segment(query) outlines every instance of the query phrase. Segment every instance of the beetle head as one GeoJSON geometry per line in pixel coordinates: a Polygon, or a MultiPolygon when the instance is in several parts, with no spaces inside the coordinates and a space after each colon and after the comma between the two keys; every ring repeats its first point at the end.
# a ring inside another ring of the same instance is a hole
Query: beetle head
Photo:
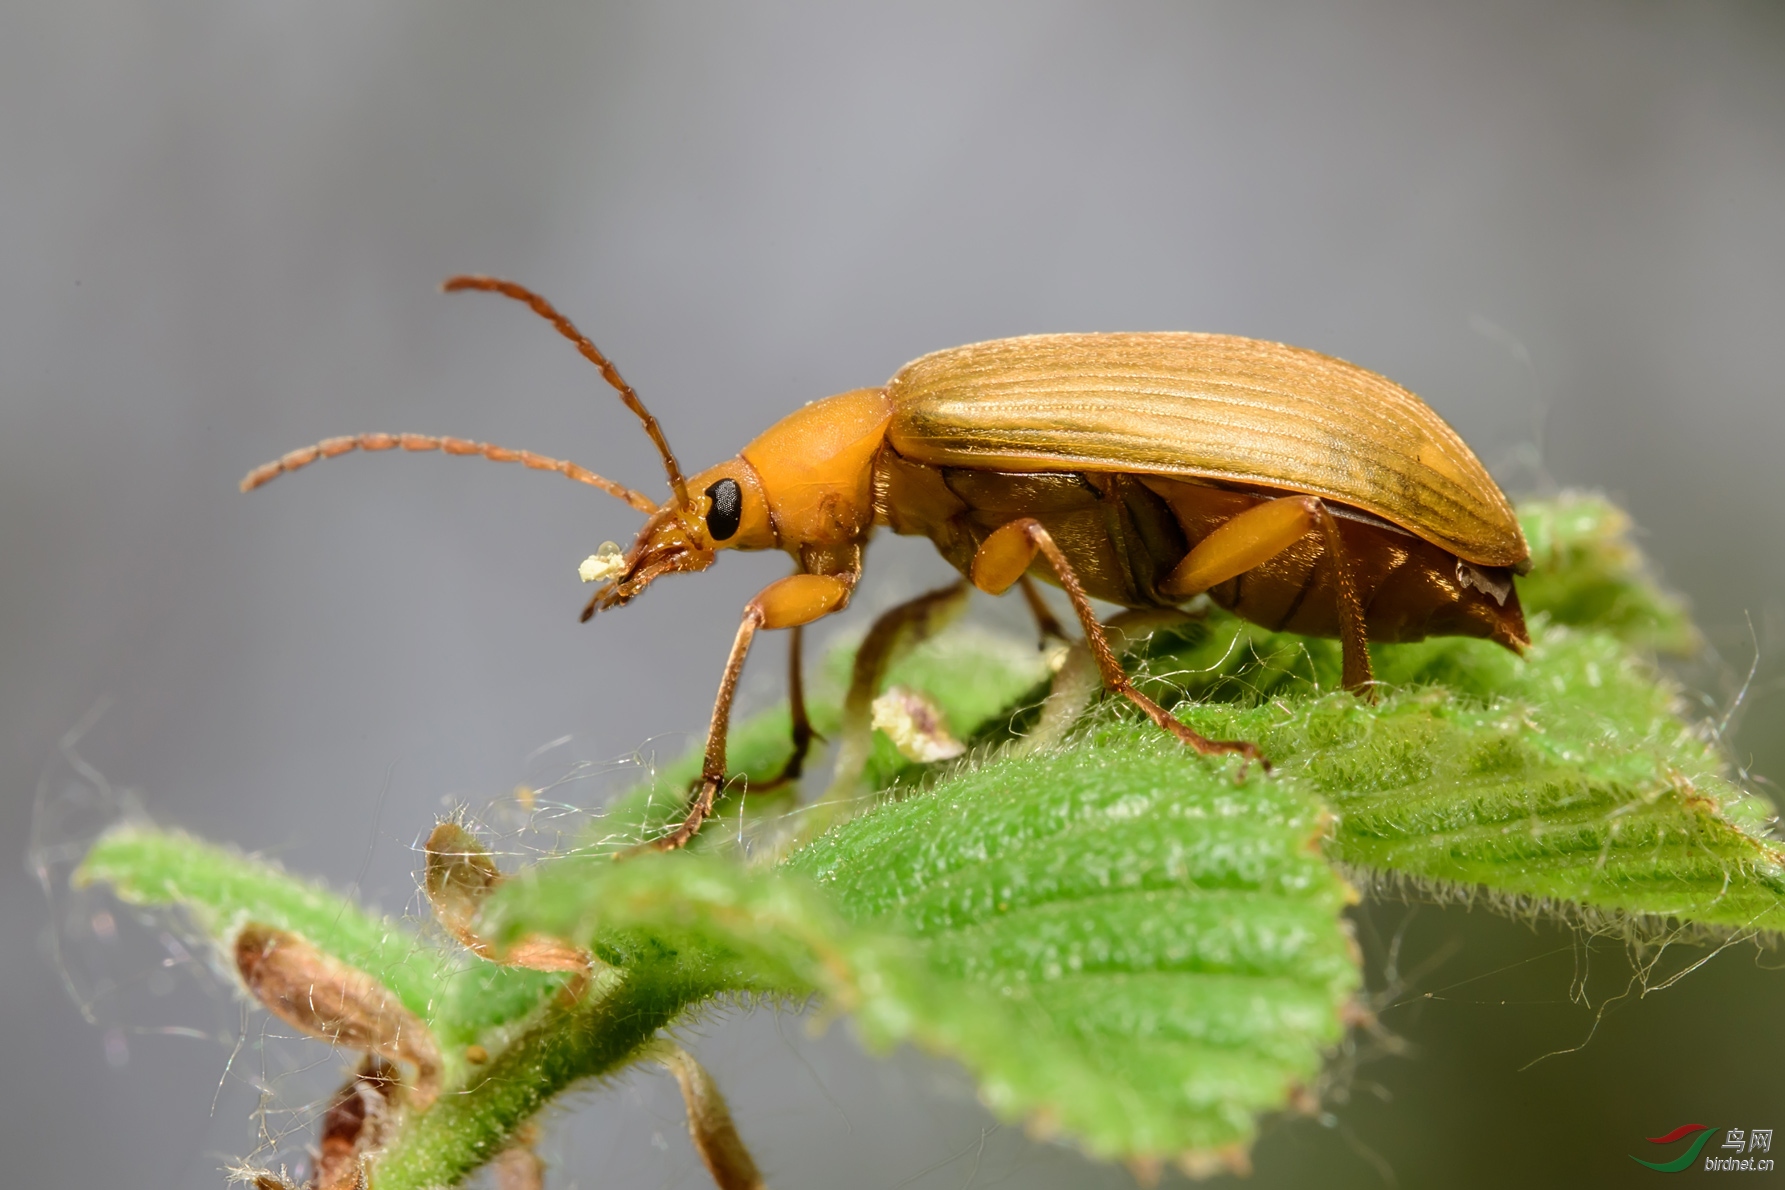
{"type": "Polygon", "coordinates": [[[605,549],[584,563],[584,580],[608,582],[591,601],[585,615],[626,604],[662,573],[706,569],[720,549],[784,549],[807,563],[810,552],[858,545],[873,524],[872,462],[883,442],[892,411],[883,389],[860,389],[811,402],[764,431],[736,457],[689,478],[682,488],[686,499],[653,512],[630,550],[605,549]]]}
{"type": "MultiPolygon", "coordinates": [[[[630,550],[622,553],[617,545],[606,543],[580,567],[584,582],[603,582],[581,616],[586,621],[596,611],[626,605],[662,573],[706,570],[720,548],[758,548],[775,544],[760,483],[750,465],[739,457],[686,480],[659,424],[630,385],[595,344],[542,297],[520,285],[494,277],[465,275],[451,278],[442,286],[446,291],[471,290],[497,293],[525,304],[551,324],[594,364],[641,424],[660,457],[671,492],[671,500],[658,507],[639,494],[604,481],[609,491],[650,515],[630,550]]],[[[587,472],[589,483],[601,479],[587,472]]]]}
{"type": "Polygon", "coordinates": [[[773,548],[776,542],[760,483],[753,468],[741,458],[735,458],[692,477],[687,483],[688,505],[665,504],[647,519],[631,547],[623,553],[611,542],[584,562],[580,572],[585,581],[604,582],[584,611],[585,621],[597,611],[626,605],[656,578],[669,573],[702,571],[713,564],[717,550],[773,548]]]}

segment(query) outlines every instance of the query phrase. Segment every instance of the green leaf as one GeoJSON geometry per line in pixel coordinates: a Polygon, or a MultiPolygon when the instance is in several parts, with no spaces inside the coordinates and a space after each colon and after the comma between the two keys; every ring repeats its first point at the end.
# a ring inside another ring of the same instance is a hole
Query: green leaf
{"type": "Polygon", "coordinates": [[[1601,495],[1573,492],[1549,501],[1529,501],[1520,506],[1520,518],[1532,552],[1532,572],[1518,581],[1525,608],[1547,612],[1555,623],[1592,628],[1615,635],[1637,647],[1684,654],[1696,648],[1700,640],[1681,599],[1650,580],[1648,566],[1631,539],[1634,530],[1628,515],[1601,495]]]}
{"type": "Polygon", "coordinates": [[[1522,585],[1534,642],[1523,660],[1487,642],[1452,637],[1371,649],[1385,694],[1374,707],[1337,692],[1340,670],[1337,644],[1269,632],[1220,613],[1154,646],[1146,662],[1147,687],[1205,735],[1253,740],[1285,772],[1305,779],[1337,816],[1328,854],[1369,881],[1411,884],[1442,896],[1485,894],[1516,910],[1546,909],[1626,920],[1635,915],[1734,930],[1785,929],[1785,850],[1769,833],[1773,807],[1734,781],[1722,750],[1705,728],[1687,719],[1678,687],[1656,667],[1649,646],[1690,641],[1674,599],[1652,587],[1624,533],[1629,523],[1605,502],[1578,496],[1524,510],[1541,565],[1522,585]],[[1609,617],[1609,628],[1573,628],[1562,619],[1597,612],[1609,617]]]}
{"type": "Polygon", "coordinates": [[[74,876],[75,884],[108,883],[121,900],[138,905],[178,905],[187,910],[206,933],[221,941],[229,940],[243,923],[250,920],[298,933],[320,949],[369,974],[394,991],[408,1010],[426,1019],[444,988],[443,956],[401,924],[367,914],[349,900],[316,883],[291,876],[269,861],[199,840],[183,832],[128,825],[109,830],[96,841],[74,876]]]}
{"type": "Polygon", "coordinates": [[[1211,763],[1137,725],[1122,725],[1086,748],[992,762],[951,775],[920,797],[885,806],[828,834],[788,860],[787,867],[816,877],[852,918],[920,941],[938,977],[993,992],[1022,1025],[1019,1045],[1008,1051],[965,1055],[994,1109],[1050,1120],[1097,1155],[1163,1158],[1234,1149],[1251,1141],[1255,1113],[1284,1106],[1295,1087],[1312,1083],[1323,1051],[1340,1039],[1340,1010],[1358,984],[1357,958],[1338,914],[1351,893],[1320,857],[1321,809],[1296,782],[1253,776],[1241,783],[1232,763],[1211,763]]]}
{"type": "MultiPolygon", "coordinates": [[[[492,1029],[534,1012],[544,995],[563,984],[563,977],[496,967],[432,945],[405,924],[364,912],[351,901],[317,883],[292,876],[270,861],[196,839],[187,833],[132,824],[115,828],[98,838],[74,876],[76,884],[107,883],[119,898],[131,904],[178,906],[186,910],[205,933],[226,947],[242,924],[250,920],[298,933],[319,949],[367,973],[392,990],[408,1010],[429,1023],[439,1041],[450,1048],[470,1044],[492,1029]]],[[[448,1048],[449,1066],[457,1054],[448,1048]]]]}
{"type": "MultiPolygon", "coordinates": [[[[1607,635],[1541,627],[1526,661],[1492,695],[1459,687],[1405,685],[1371,708],[1339,693],[1250,707],[1214,705],[1183,710],[1185,719],[1205,734],[1255,740],[1285,773],[1304,777],[1337,814],[1328,854],[1342,863],[1390,881],[1407,878],[1433,889],[1483,890],[1521,908],[1579,906],[1613,916],[1637,914],[1736,929],[1785,929],[1785,853],[1765,832],[1772,809],[1729,779],[1722,757],[1677,714],[1672,692],[1645,661],[1607,635]]],[[[1405,659],[1405,669],[1453,667],[1417,653],[1405,659]]]]}
{"type": "Polygon", "coordinates": [[[1340,1011],[1359,981],[1355,953],[1338,915],[1350,892],[1318,854],[1321,810],[1296,781],[1234,778],[1233,766],[1212,764],[1147,731],[1129,728],[1089,750],[996,761],[947,776],[922,796],[886,804],[834,830],[788,859],[779,873],[750,873],[719,856],[674,856],[547,863],[498,891],[485,920],[502,937],[545,931],[589,943],[612,961],[629,962],[628,935],[643,932],[733,987],[795,995],[818,990],[881,1045],[906,1039],[961,1059],[979,1078],[983,1097],[1002,1114],[1059,1129],[1102,1157],[1185,1159],[1198,1166],[1250,1143],[1257,1112],[1282,1107],[1318,1074],[1322,1052],[1341,1037],[1340,1011]]]}

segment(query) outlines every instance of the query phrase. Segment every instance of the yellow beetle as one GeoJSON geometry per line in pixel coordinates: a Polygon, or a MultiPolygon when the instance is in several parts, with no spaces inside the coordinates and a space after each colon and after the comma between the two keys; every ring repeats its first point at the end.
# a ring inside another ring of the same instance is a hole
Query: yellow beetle
{"type": "MultiPolygon", "coordinates": [[[[1234,752],[1261,759],[1252,743],[1208,740],[1131,685],[1088,601],[1091,596],[1129,608],[1176,607],[1198,594],[1263,627],[1341,639],[1345,687],[1370,697],[1369,639],[1404,642],[1438,634],[1483,637],[1520,651],[1529,641],[1512,576],[1529,569],[1529,550],[1509,502],[1462,439],[1419,398],[1381,376],[1332,357],[1273,342],[1194,333],[1058,334],[1003,339],[936,352],[906,365],[886,385],[815,400],[775,424],[733,457],[686,480],[656,421],[602,353],[544,299],[511,281],[461,275],[444,288],[492,291],[526,303],[580,348],[641,420],[664,461],[672,498],[663,505],[572,463],[467,440],[408,434],[367,434],[326,440],[258,468],[241,481],[244,492],[316,460],[355,450],[444,450],[552,470],[602,489],[649,515],[630,550],[607,549],[583,563],[583,578],[602,583],[582,616],[627,604],[663,573],[705,570],[722,549],[784,549],[797,569],[748,601],[718,689],[700,782],[683,823],[656,845],[679,848],[701,827],[724,780],[729,709],[755,631],[791,627],[795,753],[783,777],[797,774],[812,736],[801,696],[798,628],[846,607],[862,572],[864,547],[877,526],[928,538],[976,588],[998,595],[1020,581],[1045,631],[1055,626],[1028,582],[1030,574],[1066,590],[1108,689],[1132,701],[1164,729],[1203,753],[1234,752]]],[[[885,613],[882,626],[923,617],[936,599],[928,595],[885,613]]]]}

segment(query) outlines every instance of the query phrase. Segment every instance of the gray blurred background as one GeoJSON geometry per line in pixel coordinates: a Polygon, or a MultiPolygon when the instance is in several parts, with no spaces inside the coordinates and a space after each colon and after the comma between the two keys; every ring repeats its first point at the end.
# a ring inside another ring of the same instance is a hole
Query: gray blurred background
{"type": "MultiPolygon", "coordinates": [[[[1783,774],[1782,328],[1785,324],[1785,16],[1775,4],[467,5],[463,3],[11,0],[0,17],[0,954],[0,1181],[9,1187],[212,1186],[225,1159],[257,1146],[256,1083],[299,1107],[335,1077],[328,1054],[271,1044],[219,999],[209,1040],[155,1033],[184,991],[120,969],[111,1043],[69,1001],[47,956],[49,914],[24,864],[34,788],[63,734],[104,705],[81,750],[160,819],[275,855],[398,912],[413,908],[414,841],[445,802],[500,798],[552,740],[591,760],[677,752],[701,728],[740,603],[786,563],[733,555],[704,577],[667,580],[626,611],[579,627],[578,560],[637,524],[620,504],[548,476],[435,456],[347,457],[244,498],[233,485],[251,465],[323,436],[378,428],[464,435],[559,454],[655,492],[661,479],[641,434],[586,364],[531,316],[496,298],[434,294],[449,272],[489,270],[538,286],[590,331],[653,405],[688,468],[721,459],[798,402],[882,380],[911,356],[979,338],[1051,330],[1206,329],[1288,340],[1376,368],[1426,396],[1514,490],[1600,486],[1628,503],[1665,578],[1690,596],[1716,651],[1685,675],[1720,714],[1758,649],[1761,667],[1732,739],[1757,774],[1783,774]],[[237,1029],[252,1043],[224,1076],[237,1029]]],[[[1643,1137],[1685,1122],[1785,1126],[1780,956],[1737,947],[1662,992],[1603,1003],[1628,982],[1621,948],[1463,910],[1371,905],[1359,917],[1379,988],[1387,938],[1404,934],[1387,1022],[1413,1049],[1362,1065],[1321,1120],[1272,1124],[1257,1150],[1256,1186],[1625,1184],[1643,1137]]],[[[995,1125],[947,1063],[861,1057],[844,1024],[817,1038],[798,1016],[724,1013],[692,1032],[776,1186],[1127,1186],[1129,1175],[995,1125]]],[[[581,1094],[551,1127],[554,1187],[703,1186],[667,1079],[638,1076],[581,1094]]],[[[941,573],[924,548],[886,540],[873,551],[858,619],[941,573]]],[[[751,673],[752,698],[775,696],[783,645],[769,641],[751,673]]]]}

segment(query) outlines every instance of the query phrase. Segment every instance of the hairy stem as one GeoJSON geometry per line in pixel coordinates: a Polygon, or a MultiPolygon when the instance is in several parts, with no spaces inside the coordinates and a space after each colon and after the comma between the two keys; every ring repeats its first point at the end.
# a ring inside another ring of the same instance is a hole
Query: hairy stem
{"type": "Polygon", "coordinates": [[[577,1081],[619,1071],[691,1002],[710,990],[671,962],[642,964],[599,973],[578,998],[560,994],[520,1036],[485,1066],[474,1068],[460,1086],[447,1089],[433,1108],[404,1127],[374,1167],[373,1190],[414,1190],[453,1185],[509,1147],[522,1127],[550,1100],[577,1081]]]}

